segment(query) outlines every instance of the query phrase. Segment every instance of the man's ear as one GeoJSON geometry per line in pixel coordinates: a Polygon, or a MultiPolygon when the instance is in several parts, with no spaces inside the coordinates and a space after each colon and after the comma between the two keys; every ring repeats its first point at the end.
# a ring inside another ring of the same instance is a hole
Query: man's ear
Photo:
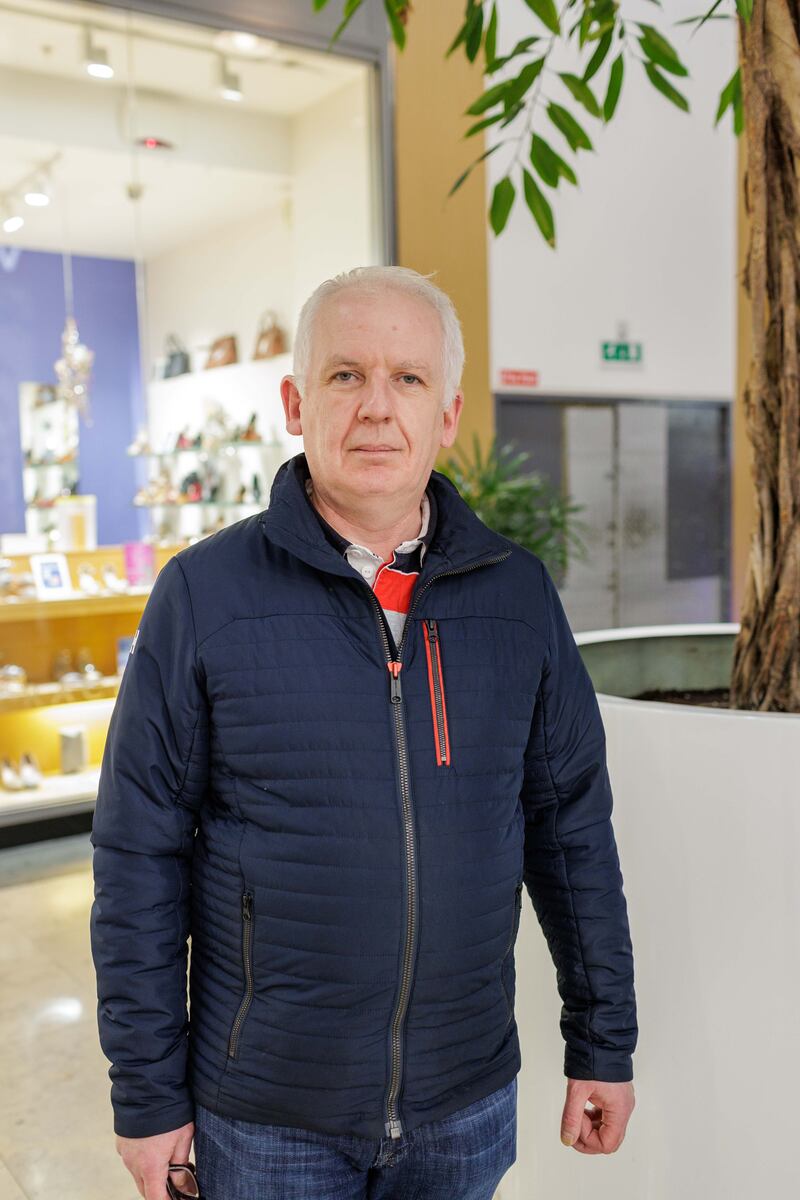
{"type": "Polygon", "coordinates": [[[455,395],[448,409],[443,410],[443,427],[440,445],[444,447],[451,447],[456,439],[464,398],[463,392],[459,390],[455,395]]]}
{"type": "Polygon", "coordinates": [[[280,390],[286,421],[286,431],[292,435],[302,435],[300,408],[302,400],[293,375],[287,375],[281,379],[280,390]]]}

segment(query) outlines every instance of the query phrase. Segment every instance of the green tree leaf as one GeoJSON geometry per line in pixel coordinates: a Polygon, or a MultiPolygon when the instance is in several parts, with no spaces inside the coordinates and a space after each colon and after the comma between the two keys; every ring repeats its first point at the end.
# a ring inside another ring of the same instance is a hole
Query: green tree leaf
{"type": "Polygon", "coordinates": [[[560,34],[561,30],[557,9],[554,0],[525,0],[526,4],[553,33],[560,34]]]}
{"type": "Polygon", "coordinates": [[[487,29],[484,43],[485,63],[487,69],[496,57],[497,13],[496,0],[492,5],[492,10],[490,20],[487,29]]]}
{"type": "Polygon", "coordinates": [[[531,138],[530,159],[533,166],[545,183],[552,187],[558,187],[559,178],[563,177],[573,184],[577,186],[577,179],[573,170],[552,148],[543,138],[534,133],[531,138]]]}
{"type": "Polygon", "coordinates": [[[506,80],[489,88],[465,110],[465,115],[478,115],[495,104],[502,101],[512,81],[506,80]]]}
{"type": "Polygon", "coordinates": [[[612,44],[613,36],[613,30],[603,34],[598,43],[597,47],[588,64],[582,78],[584,82],[588,82],[598,70],[604,61],[612,44]]]}
{"type": "Polygon", "coordinates": [[[640,44],[646,56],[657,65],[678,76],[688,76],[688,70],[670,47],[667,51],[664,47],[670,45],[663,39],[654,37],[655,31],[649,31],[649,27],[639,26],[645,31],[639,39],[640,44]]]}
{"type": "Polygon", "coordinates": [[[489,88],[475,101],[466,109],[466,115],[479,115],[495,104],[502,102],[505,107],[506,111],[519,101],[540,73],[544,64],[544,57],[525,65],[516,77],[510,80],[505,80],[489,88]]]}
{"type": "Polygon", "coordinates": [[[531,175],[526,169],[522,167],[525,198],[529,208],[545,240],[551,247],[555,249],[555,231],[553,215],[551,206],[531,175]]]}
{"type": "Polygon", "coordinates": [[[470,21],[465,40],[465,53],[470,62],[474,62],[480,48],[482,38],[483,26],[483,8],[481,3],[473,9],[473,15],[470,21]]]}
{"type": "Polygon", "coordinates": [[[483,129],[504,119],[507,115],[503,109],[487,118],[484,119],[471,126],[464,135],[465,138],[475,135],[483,129]]]}
{"type": "Polygon", "coordinates": [[[715,0],[710,9],[705,13],[694,17],[688,18],[675,22],[676,25],[692,24],[696,23],[698,29],[709,20],[714,19],[730,19],[730,14],[726,13],[719,14],[715,11],[722,5],[723,0],[715,0]]]}
{"type": "Polygon", "coordinates": [[[529,49],[537,42],[542,40],[541,37],[534,36],[520,40],[509,54],[493,60],[486,69],[486,74],[493,74],[508,62],[520,55],[529,49]]]}
{"type": "Polygon", "coordinates": [[[406,31],[402,22],[399,17],[396,5],[398,0],[384,0],[384,5],[392,34],[393,40],[400,50],[405,49],[406,39],[406,31]]]}
{"type": "Polygon", "coordinates": [[[499,149],[501,145],[505,144],[505,140],[496,143],[483,153],[462,173],[448,192],[448,198],[453,195],[464,182],[477,164],[499,149]]]}
{"type": "Polygon", "coordinates": [[[687,112],[690,111],[689,103],[683,95],[669,83],[653,64],[648,62],[644,64],[646,72],[655,88],[659,91],[678,107],[687,112]]]}
{"type": "Polygon", "coordinates": [[[543,57],[525,65],[516,78],[512,80],[504,101],[507,108],[521,100],[543,69],[545,58],[543,57]]]}
{"type": "Polygon", "coordinates": [[[496,235],[502,232],[508,219],[515,197],[515,190],[514,185],[510,177],[506,176],[495,185],[491,204],[490,215],[491,225],[496,235]]]}
{"type": "Polygon", "coordinates": [[[572,115],[565,108],[551,101],[547,109],[548,115],[553,123],[565,137],[573,151],[580,149],[593,150],[593,146],[589,137],[572,115]]]}
{"type": "Polygon", "coordinates": [[[322,10],[328,2],[328,0],[313,0],[313,8],[316,13],[322,10]]]}
{"type": "Polygon", "coordinates": [[[558,72],[559,76],[576,100],[584,106],[591,115],[600,118],[601,112],[599,105],[590,88],[582,79],[570,73],[558,72]]]}
{"type": "Polygon", "coordinates": [[[747,23],[749,23],[751,19],[753,11],[753,0],[736,0],[736,7],[738,15],[747,23]]]}
{"type": "Polygon", "coordinates": [[[737,137],[741,132],[743,119],[742,104],[741,75],[740,70],[738,67],[721,93],[714,124],[718,124],[728,107],[732,107],[734,131],[737,137]]]}
{"type": "Polygon", "coordinates": [[[603,106],[604,120],[609,123],[615,113],[622,85],[624,74],[624,56],[621,52],[612,64],[609,76],[608,88],[603,106]]]}

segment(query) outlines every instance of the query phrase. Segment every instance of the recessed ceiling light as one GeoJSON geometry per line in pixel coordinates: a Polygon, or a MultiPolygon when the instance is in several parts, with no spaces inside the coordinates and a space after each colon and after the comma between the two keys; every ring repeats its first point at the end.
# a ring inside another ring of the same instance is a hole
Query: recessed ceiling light
{"type": "Polygon", "coordinates": [[[220,94],[225,101],[240,102],[243,98],[243,94],[240,76],[230,69],[222,57],[220,60],[220,84],[219,86],[220,94]]]}
{"type": "Polygon", "coordinates": [[[266,59],[278,49],[279,43],[273,40],[260,37],[245,31],[228,30],[221,32],[213,39],[214,48],[223,53],[230,53],[255,59],[266,59]]]}
{"type": "Polygon", "coordinates": [[[0,217],[2,220],[2,227],[5,233],[12,233],[16,232],[24,226],[24,218],[16,212],[13,212],[7,204],[3,204],[0,208],[0,217]]]}
{"type": "Polygon", "coordinates": [[[114,75],[114,68],[109,64],[108,51],[104,48],[99,46],[94,42],[91,30],[88,27],[85,31],[85,69],[91,77],[101,79],[111,79],[114,75]]]}
{"type": "Polygon", "coordinates": [[[25,191],[24,196],[25,203],[33,207],[44,207],[50,204],[50,196],[48,183],[44,175],[38,175],[29,188],[25,191]]]}

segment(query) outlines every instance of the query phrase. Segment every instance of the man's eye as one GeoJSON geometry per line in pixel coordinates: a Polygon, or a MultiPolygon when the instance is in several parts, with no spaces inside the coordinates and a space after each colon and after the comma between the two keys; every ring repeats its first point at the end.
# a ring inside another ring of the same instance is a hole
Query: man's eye
{"type": "Polygon", "coordinates": [[[412,374],[406,374],[401,377],[407,379],[412,379],[418,381],[416,382],[421,382],[417,376],[412,374]]]}
{"type": "Polygon", "coordinates": [[[348,370],[345,370],[337,372],[335,378],[344,375],[353,375],[353,372],[347,371],[348,370]]]}

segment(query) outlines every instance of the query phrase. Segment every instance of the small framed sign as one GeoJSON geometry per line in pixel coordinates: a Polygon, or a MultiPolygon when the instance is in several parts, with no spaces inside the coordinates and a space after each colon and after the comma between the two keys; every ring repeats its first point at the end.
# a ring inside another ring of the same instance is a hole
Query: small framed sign
{"type": "Polygon", "coordinates": [[[70,574],[68,561],[65,555],[60,553],[43,553],[29,556],[36,587],[38,599],[63,599],[74,595],[70,574]]]}

